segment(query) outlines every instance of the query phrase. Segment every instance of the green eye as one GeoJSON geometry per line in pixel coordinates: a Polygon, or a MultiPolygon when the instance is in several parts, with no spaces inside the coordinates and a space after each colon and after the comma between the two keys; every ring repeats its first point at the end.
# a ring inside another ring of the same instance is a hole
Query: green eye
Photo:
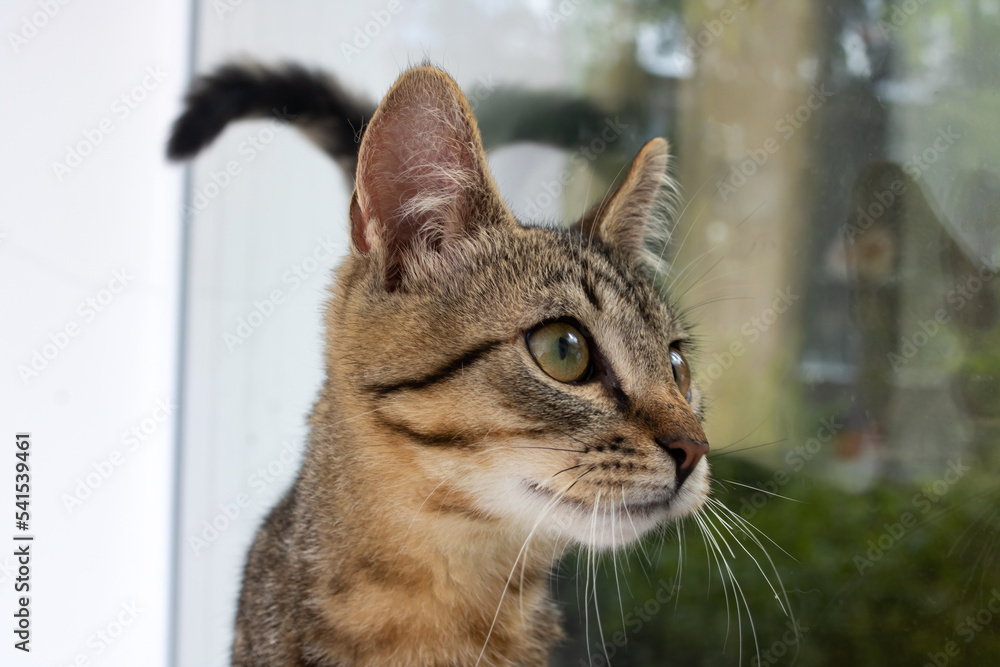
{"type": "Polygon", "coordinates": [[[562,382],[574,382],[583,379],[588,375],[590,368],[589,350],[585,339],[578,329],[570,324],[558,321],[542,325],[529,332],[527,342],[529,350],[542,370],[555,379],[562,382]]]}

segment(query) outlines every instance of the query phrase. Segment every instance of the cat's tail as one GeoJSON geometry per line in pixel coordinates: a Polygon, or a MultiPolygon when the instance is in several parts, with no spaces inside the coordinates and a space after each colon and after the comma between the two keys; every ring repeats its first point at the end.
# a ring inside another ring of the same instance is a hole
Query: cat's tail
{"type": "Polygon", "coordinates": [[[213,73],[196,79],[186,96],[184,113],[175,121],[166,153],[171,160],[190,159],[211,143],[231,121],[254,118],[270,118],[289,123],[301,131],[352,175],[357,162],[357,152],[365,128],[374,111],[374,105],[359,100],[350,95],[331,76],[293,64],[271,67],[255,64],[226,64],[213,73]]]}

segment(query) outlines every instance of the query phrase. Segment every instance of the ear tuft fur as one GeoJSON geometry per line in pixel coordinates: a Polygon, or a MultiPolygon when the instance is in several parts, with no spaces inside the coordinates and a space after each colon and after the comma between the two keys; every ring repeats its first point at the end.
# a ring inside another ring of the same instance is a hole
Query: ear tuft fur
{"type": "Polygon", "coordinates": [[[625,179],[619,187],[591,209],[575,226],[589,238],[598,238],[606,244],[632,255],[653,269],[662,260],[663,250],[670,240],[678,198],[676,183],[668,173],[669,159],[669,145],[663,138],[654,138],[645,144],[636,157],[625,179]]]}

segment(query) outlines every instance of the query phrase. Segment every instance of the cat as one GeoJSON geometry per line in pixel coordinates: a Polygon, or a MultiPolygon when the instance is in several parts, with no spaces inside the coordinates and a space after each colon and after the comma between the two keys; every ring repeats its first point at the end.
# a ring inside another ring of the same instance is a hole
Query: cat
{"type": "Polygon", "coordinates": [[[296,481],[260,527],[246,561],[232,653],[232,666],[542,666],[561,635],[559,610],[549,595],[548,573],[569,546],[620,549],[661,524],[697,513],[708,500],[710,480],[702,401],[686,358],[691,344],[688,325],[654,285],[658,267],[657,249],[669,236],[675,187],[668,174],[668,144],[661,137],[644,144],[622,183],[571,227],[523,226],[504,203],[490,173],[475,117],[459,86],[442,70],[424,64],[404,71],[374,111],[343,94],[332,79],[301,70],[223,69],[223,80],[244,73],[246,89],[235,104],[212,106],[228,94],[212,76],[195,84],[169,145],[172,157],[189,157],[212,140],[229,121],[288,106],[297,124],[343,165],[356,165],[355,187],[349,208],[350,252],[338,269],[325,314],[325,380],[308,421],[311,433],[296,481]]]}

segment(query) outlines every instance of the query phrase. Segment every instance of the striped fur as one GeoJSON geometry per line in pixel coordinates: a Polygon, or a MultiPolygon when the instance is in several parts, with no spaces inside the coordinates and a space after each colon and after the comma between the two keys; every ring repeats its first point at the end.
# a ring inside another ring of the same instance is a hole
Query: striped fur
{"type": "Polygon", "coordinates": [[[420,67],[404,72],[376,112],[362,143],[355,196],[351,205],[353,252],[339,268],[326,311],[325,382],[309,419],[311,429],[305,460],[294,486],[261,527],[247,561],[233,652],[233,665],[393,666],[542,665],[560,636],[558,610],[549,598],[547,578],[554,559],[575,543],[607,548],[629,543],[663,521],[688,515],[706,502],[709,475],[703,459],[681,485],[673,457],[655,441],[666,437],[704,441],[698,390],[688,403],[673,380],[669,346],[685,347],[686,327],[652,285],[642,254],[647,230],[667,225],[661,210],[666,144],[659,139],[647,145],[617,193],[570,229],[522,226],[504,205],[489,174],[472,111],[454,82],[437,69],[420,67]],[[577,320],[591,342],[596,372],[592,381],[565,385],[546,375],[530,356],[525,334],[540,323],[567,317],[577,320]]]}

